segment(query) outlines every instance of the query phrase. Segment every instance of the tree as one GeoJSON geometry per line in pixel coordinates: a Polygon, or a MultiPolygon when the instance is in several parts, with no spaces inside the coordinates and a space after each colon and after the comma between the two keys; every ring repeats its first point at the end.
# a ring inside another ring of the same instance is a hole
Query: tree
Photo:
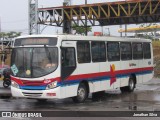
{"type": "MultiPolygon", "coordinates": [[[[85,35],[86,31],[86,30],[85,26],[81,26],[83,25],[79,26],[77,24],[73,24],[72,29],[76,31],[75,35],[76,34],[85,35]]],[[[91,27],[87,27],[87,32],[91,32],[92,30],[92,28],[91,27]]]]}
{"type": "Polygon", "coordinates": [[[6,35],[6,33],[4,32],[0,32],[0,38],[7,36],[6,35]]]}
{"type": "Polygon", "coordinates": [[[0,38],[13,38],[17,37],[21,35],[21,32],[16,32],[13,31],[9,32],[0,32],[0,38]]]}

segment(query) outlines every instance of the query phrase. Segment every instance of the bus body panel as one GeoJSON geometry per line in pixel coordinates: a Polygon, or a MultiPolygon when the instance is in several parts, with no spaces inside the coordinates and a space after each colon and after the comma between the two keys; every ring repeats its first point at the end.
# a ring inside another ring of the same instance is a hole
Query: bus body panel
{"type": "MultiPolygon", "coordinates": [[[[153,48],[152,43],[150,43],[151,51],[151,59],[144,59],[143,61],[143,65],[146,66],[153,67],[154,66],[153,55],[153,48]]],[[[147,82],[153,78],[154,76],[154,71],[150,71],[150,72],[147,73],[149,74],[144,74],[143,77],[143,83],[147,82]]]]}
{"type": "MultiPolygon", "coordinates": [[[[127,74],[129,73],[125,73],[121,75],[121,79],[120,86],[123,87],[128,85],[129,78],[131,73],[127,74]]],[[[121,61],[120,65],[121,63],[121,70],[126,70],[126,65],[128,69],[133,69],[128,65],[133,62],[131,61],[133,60],[128,60],[130,61],[121,61]]]]}
{"type": "Polygon", "coordinates": [[[110,63],[102,62],[100,64],[100,72],[104,73],[103,72],[105,71],[106,72],[106,76],[104,80],[103,78],[101,82],[101,88],[100,86],[101,90],[102,91],[112,89],[114,88],[114,85],[111,85],[110,82],[109,73],[111,68],[110,67],[110,63]]]}
{"type": "MultiPolygon", "coordinates": [[[[87,81],[89,86],[89,93],[108,90],[111,89],[115,89],[121,87],[128,86],[128,82],[131,75],[135,75],[137,83],[137,84],[149,81],[153,76],[153,69],[152,71],[153,63],[153,53],[152,53],[151,59],[134,60],[122,61],[110,61],[106,60],[105,62],[93,62],[91,59],[91,63],[78,63],[77,50],[77,41],[85,40],[92,41],[96,41],[100,40],[105,42],[106,43],[109,41],[117,41],[121,42],[125,41],[134,42],[151,42],[148,40],[132,39],[112,37],[90,37],[80,36],[60,35],[56,35],[54,36],[44,36],[47,37],[57,37],[58,41],[56,47],[58,47],[58,68],[52,73],[48,75],[38,78],[29,79],[23,78],[22,77],[21,80],[39,81],[41,80],[58,78],[57,80],[59,84],[59,86],[55,88],[47,90],[28,90],[18,89],[16,88],[11,86],[12,95],[16,97],[20,97],[39,98],[44,98],[48,99],[52,98],[54,99],[58,98],[58,99],[76,96],[79,84],[83,81],[87,81]],[[61,79],[62,75],[62,69],[61,71],[62,66],[61,55],[62,48],[74,48],[75,50],[76,62],[76,68],[68,77],[63,80],[61,79]],[[25,95],[21,92],[31,93],[32,94],[41,92],[42,94],[43,95],[37,97],[31,96],[24,96],[25,95]],[[147,68],[144,71],[143,68],[147,68]]],[[[33,36],[36,37],[45,37],[42,35],[38,36],[33,36]]],[[[25,36],[28,37],[34,37],[32,36],[25,36]]],[[[16,79],[20,79],[20,78],[15,77],[16,79]]],[[[151,50],[152,52],[152,47],[151,50]]]]}
{"type": "Polygon", "coordinates": [[[26,98],[30,97],[28,98],[43,99],[61,99],[66,97],[67,96],[62,96],[61,93],[61,87],[58,87],[51,90],[41,90],[43,91],[37,90],[32,91],[34,90],[30,91],[32,90],[23,90],[12,87],[11,86],[11,91],[13,96],[16,97],[24,97],[26,98]]]}
{"type": "MultiPolygon", "coordinates": [[[[71,75],[69,76],[60,82],[64,83],[63,84],[63,86],[60,86],[64,89],[65,95],[66,99],[68,97],[72,97],[77,95],[77,91],[79,84],[79,82],[74,83],[75,79],[74,80],[72,76],[74,76],[78,74],[78,71],[77,66],[76,64],[76,69],[72,72],[74,73],[69,74],[71,75]]],[[[76,53],[76,41],[65,41],[65,39],[63,39],[61,43],[61,47],[64,48],[74,48],[76,53]]]]}
{"type": "Polygon", "coordinates": [[[120,71],[121,65],[119,61],[115,61],[113,62],[108,62],[108,68],[109,68],[108,72],[109,70],[111,75],[110,80],[110,86],[113,86],[114,89],[118,88],[119,86],[120,88],[121,74],[120,74],[115,71],[120,71]]]}

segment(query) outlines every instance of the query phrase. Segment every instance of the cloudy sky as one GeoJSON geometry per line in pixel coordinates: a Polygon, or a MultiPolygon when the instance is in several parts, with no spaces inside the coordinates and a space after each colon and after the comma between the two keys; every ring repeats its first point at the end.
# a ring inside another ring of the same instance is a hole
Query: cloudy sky
{"type": "MultiPolygon", "coordinates": [[[[1,31],[5,32],[14,31],[21,32],[24,34],[28,34],[28,0],[0,0],[0,15],[1,27],[1,31]]],[[[39,8],[44,7],[49,7],[62,6],[62,4],[64,0],[39,0],[39,8]]],[[[118,36],[120,34],[116,31],[119,29],[119,26],[105,26],[104,28],[103,26],[104,32],[105,33],[106,33],[108,32],[107,28],[110,28],[110,31],[112,35],[114,35],[118,36]]],[[[60,28],[56,27],[47,27],[44,31],[43,33],[46,34],[54,34],[58,31],[60,34],[62,31],[60,28]]],[[[113,2],[117,0],[87,0],[87,1],[90,5],[92,3],[109,2],[113,2]]],[[[84,4],[85,2],[85,0],[72,0],[72,4],[75,5],[80,4],[84,4]]],[[[99,32],[101,31],[101,27],[93,27],[92,32],[99,31],[99,32]]],[[[121,0],[118,0],[119,1],[121,0]]],[[[124,29],[124,26],[123,27],[124,29]]]]}

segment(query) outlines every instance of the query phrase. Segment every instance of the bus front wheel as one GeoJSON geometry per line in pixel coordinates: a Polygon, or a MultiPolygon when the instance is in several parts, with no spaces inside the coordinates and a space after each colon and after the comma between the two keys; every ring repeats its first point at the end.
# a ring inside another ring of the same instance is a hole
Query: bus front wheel
{"type": "Polygon", "coordinates": [[[135,87],[136,83],[134,79],[134,78],[131,77],[129,80],[128,86],[122,87],[120,89],[122,93],[127,92],[133,92],[135,87]]]}
{"type": "Polygon", "coordinates": [[[85,101],[88,96],[88,94],[86,86],[84,83],[81,83],[78,88],[77,92],[77,96],[76,96],[72,98],[75,103],[81,103],[85,101]]]}

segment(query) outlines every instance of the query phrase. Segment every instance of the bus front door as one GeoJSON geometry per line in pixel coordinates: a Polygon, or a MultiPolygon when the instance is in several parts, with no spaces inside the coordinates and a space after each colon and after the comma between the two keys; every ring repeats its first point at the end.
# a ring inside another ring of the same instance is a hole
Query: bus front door
{"type": "Polygon", "coordinates": [[[64,41],[62,42],[61,53],[61,79],[64,87],[63,88],[65,93],[65,97],[68,97],[75,96],[77,93],[76,89],[79,88],[74,85],[71,84],[75,82],[72,82],[75,80],[71,77],[77,74],[76,65],[77,67],[76,63],[76,59],[75,48],[76,43],[73,42],[75,41],[69,42],[71,41],[64,41]],[[71,92],[68,92],[69,91],[71,92]]]}
{"type": "Polygon", "coordinates": [[[74,75],[74,72],[76,68],[76,60],[75,49],[76,43],[73,41],[64,41],[62,42],[61,53],[61,76],[62,80],[64,80],[71,76],[73,73],[74,75]]]}

